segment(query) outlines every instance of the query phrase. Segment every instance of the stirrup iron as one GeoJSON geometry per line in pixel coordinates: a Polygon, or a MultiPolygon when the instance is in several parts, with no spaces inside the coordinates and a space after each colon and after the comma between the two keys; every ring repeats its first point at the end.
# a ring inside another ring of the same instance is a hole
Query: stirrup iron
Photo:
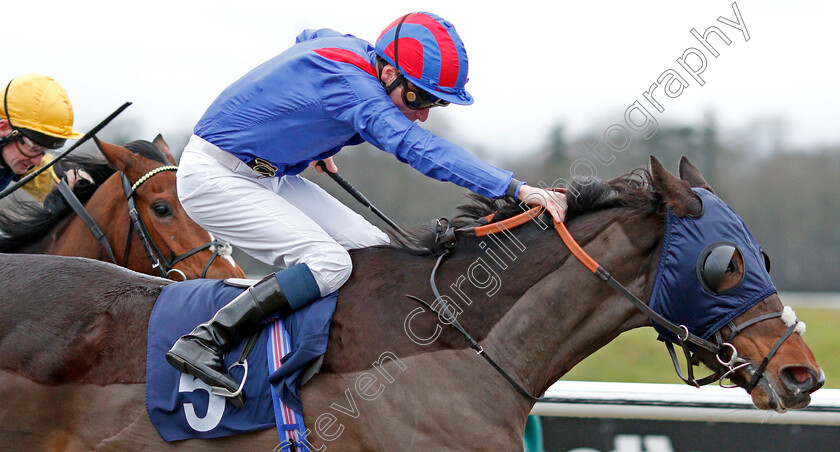
{"type": "Polygon", "coordinates": [[[225,388],[216,386],[211,387],[211,392],[212,394],[227,398],[235,398],[241,395],[245,385],[247,379],[248,373],[248,364],[246,360],[242,362],[237,362],[231,365],[228,369],[229,371],[238,366],[242,366],[244,369],[244,374],[237,390],[232,392],[225,388]]]}

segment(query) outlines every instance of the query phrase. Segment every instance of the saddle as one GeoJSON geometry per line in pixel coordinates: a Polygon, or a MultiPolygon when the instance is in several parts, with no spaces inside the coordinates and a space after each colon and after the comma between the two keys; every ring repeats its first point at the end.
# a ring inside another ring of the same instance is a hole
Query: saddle
{"type": "MultiPolygon", "coordinates": [[[[335,307],[337,292],[325,297],[276,322],[282,322],[280,329],[274,321],[259,333],[248,356],[248,375],[244,383],[245,409],[237,409],[222,397],[212,394],[210,387],[192,376],[178,372],[165,361],[165,354],[178,338],[214,315],[216,311],[257,280],[235,278],[230,281],[199,279],[173,283],[164,287],[156,302],[149,320],[146,385],[146,407],[153,424],[165,441],[173,441],[194,438],[214,438],[267,429],[276,426],[284,431],[298,428],[288,426],[298,422],[278,421],[277,413],[280,402],[298,413],[303,412],[299,387],[316,373],[327,344],[330,323],[335,307]],[[283,350],[274,346],[287,331],[290,339],[283,350]]],[[[238,362],[246,340],[226,355],[226,365],[231,366],[238,362]]],[[[244,380],[244,366],[235,366],[231,371],[237,380],[244,380]]]]}

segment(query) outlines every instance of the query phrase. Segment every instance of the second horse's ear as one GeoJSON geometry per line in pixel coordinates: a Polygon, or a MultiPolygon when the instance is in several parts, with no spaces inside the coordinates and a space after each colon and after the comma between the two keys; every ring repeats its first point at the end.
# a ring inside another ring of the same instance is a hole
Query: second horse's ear
{"type": "Polygon", "coordinates": [[[172,154],[169,146],[164,139],[160,133],[153,140],[153,144],[163,153],[167,160],[171,165],[178,165],[173,154],[172,154]]]}
{"type": "Polygon", "coordinates": [[[109,163],[119,171],[126,173],[132,168],[136,166],[139,160],[136,154],[123,147],[102,141],[95,136],[94,135],[93,139],[99,149],[109,163]]]}
{"type": "Polygon", "coordinates": [[[702,175],[701,171],[690,162],[686,156],[682,156],[679,165],[679,174],[681,179],[689,183],[690,186],[694,188],[703,188],[713,193],[714,191],[702,175]]]}
{"type": "Polygon", "coordinates": [[[702,212],[702,203],[699,198],[693,191],[689,182],[679,179],[665,169],[663,165],[654,156],[650,156],[650,169],[653,185],[662,196],[667,206],[673,209],[677,216],[699,216],[702,212]]]}

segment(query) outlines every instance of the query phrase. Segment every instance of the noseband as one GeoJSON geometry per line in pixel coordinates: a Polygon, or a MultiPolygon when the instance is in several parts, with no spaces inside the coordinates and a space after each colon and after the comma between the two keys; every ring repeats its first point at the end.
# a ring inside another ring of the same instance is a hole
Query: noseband
{"type": "MultiPolygon", "coordinates": [[[[677,336],[675,342],[660,336],[665,343],[673,362],[678,377],[688,384],[697,387],[718,381],[724,386],[723,380],[730,377],[739,370],[746,368],[751,371],[750,381],[745,389],[749,394],[759,382],[769,362],[784,342],[797,330],[798,320],[793,321],[764,358],[759,366],[753,369],[749,361],[740,357],[732,341],[743,330],[765,320],[782,317],[783,312],[777,312],[755,317],[739,325],[729,322],[730,333],[725,342],[719,330],[715,334],[715,342],[711,342],[690,332],[686,325],[676,325],[651,308],[610,275],[608,271],[584,251],[571,235],[563,223],[554,222],[555,230],[574,256],[601,280],[607,283],[622,296],[631,302],[654,322],[677,336]],[[698,347],[712,353],[724,369],[700,379],[695,378],[693,368],[700,365],[695,353],[698,347]],[[674,343],[682,348],[687,361],[687,377],[683,375],[674,347],[674,343]]],[[[433,268],[430,278],[433,293],[437,298],[434,304],[440,307],[440,312],[429,303],[411,294],[407,297],[422,304],[443,318],[466,339],[470,347],[489,362],[507,381],[526,397],[533,400],[540,400],[520,384],[486,353],[458,321],[446,303],[436,301],[442,299],[435,284],[435,274],[443,260],[455,246],[457,239],[456,232],[466,232],[484,236],[508,230],[537,218],[543,211],[541,207],[535,207],[514,217],[495,223],[456,229],[449,227],[446,218],[437,221],[437,244],[444,249],[433,268]]],[[[485,223],[492,217],[487,216],[485,223]]]]}
{"type": "MultiPolygon", "coordinates": [[[[737,326],[733,322],[729,322],[730,332],[726,342],[722,342],[722,334],[718,331],[715,336],[719,345],[723,348],[728,348],[731,352],[729,360],[724,362],[721,358],[721,353],[717,353],[716,357],[719,363],[725,367],[727,371],[723,373],[718,372],[712,375],[720,375],[716,378],[721,381],[721,386],[725,386],[722,381],[728,378],[736,371],[745,367],[753,367],[748,361],[738,356],[737,350],[732,344],[734,337],[748,327],[768,319],[782,317],[784,312],[776,312],[755,317],[737,326]]],[[[782,335],[763,359],[758,368],[752,370],[750,381],[745,389],[749,394],[757,384],[770,361],[781,346],[797,329],[800,322],[796,319],[782,335]]],[[[672,359],[676,356],[671,353],[672,359]]],[[[676,367],[678,373],[679,375],[679,367],[676,367]]]]}

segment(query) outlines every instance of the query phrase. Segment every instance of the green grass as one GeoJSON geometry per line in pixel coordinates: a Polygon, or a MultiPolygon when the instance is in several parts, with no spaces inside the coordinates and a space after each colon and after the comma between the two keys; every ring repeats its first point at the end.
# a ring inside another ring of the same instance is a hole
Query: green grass
{"type": "MultiPolygon", "coordinates": [[[[682,383],[675,373],[669,356],[664,344],[656,339],[657,335],[652,328],[642,328],[624,333],[612,342],[580,363],[562,378],[566,380],[656,383],[682,383]]],[[[803,337],[814,353],[818,363],[827,374],[825,388],[840,388],[840,379],[831,379],[835,375],[840,375],[840,354],[836,353],[840,339],[840,310],[810,309],[796,309],[797,317],[806,323],[807,330],[803,337]]],[[[698,378],[706,375],[701,369],[698,378]]]]}

